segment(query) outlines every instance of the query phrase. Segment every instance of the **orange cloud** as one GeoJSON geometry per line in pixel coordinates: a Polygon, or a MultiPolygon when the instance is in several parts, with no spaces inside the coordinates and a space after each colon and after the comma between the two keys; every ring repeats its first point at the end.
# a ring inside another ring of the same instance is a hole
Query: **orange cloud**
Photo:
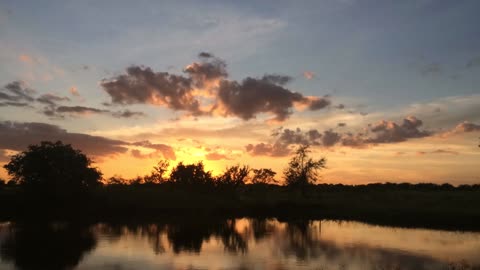
{"type": "Polygon", "coordinates": [[[315,78],[315,73],[311,71],[305,71],[303,74],[304,78],[308,80],[310,80],[314,78],[315,78]]]}
{"type": "Polygon", "coordinates": [[[24,63],[31,64],[35,63],[38,61],[31,56],[26,54],[21,54],[18,56],[18,60],[24,63]]]}
{"type": "Polygon", "coordinates": [[[70,91],[71,95],[76,96],[80,96],[79,91],[78,93],[78,88],[76,86],[72,86],[71,88],[70,86],[69,93],[70,91]]]}

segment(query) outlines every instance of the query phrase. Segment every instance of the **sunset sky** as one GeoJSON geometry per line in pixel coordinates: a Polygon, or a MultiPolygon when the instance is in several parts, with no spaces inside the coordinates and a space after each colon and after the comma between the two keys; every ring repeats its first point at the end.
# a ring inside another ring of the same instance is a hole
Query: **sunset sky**
{"type": "MultiPolygon", "coordinates": [[[[278,178],[298,144],[311,144],[314,157],[326,156],[328,168],[322,174],[322,182],[353,184],[376,182],[428,182],[462,184],[480,183],[480,1],[419,0],[232,1],[39,1],[2,0],[0,7],[0,165],[8,162],[10,156],[41,140],[62,140],[90,155],[107,178],[116,174],[127,178],[147,174],[160,159],[170,159],[171,163],[203,161],[207,169],[218,175],[227,165],[247,164],[255,168],[271,168],[278,172],[278,178]]],[[[0,178],[8,178],[5,170],[0,169],[0,178]]]]}

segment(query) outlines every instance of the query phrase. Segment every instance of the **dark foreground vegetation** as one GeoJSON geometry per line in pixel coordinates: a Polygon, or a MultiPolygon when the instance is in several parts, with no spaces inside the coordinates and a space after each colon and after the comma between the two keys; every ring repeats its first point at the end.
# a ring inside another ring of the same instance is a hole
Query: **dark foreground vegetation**
{"type": "Polygon", "coordinates": [[[5,167],[12,177],[11,182],[0,184],[0,218],[7,219],[44,218],[61,218],[102,220],[115,219],[177,219],[185,215],[234,217],[248,216],[257,217],[276,217],[281,220],[312,219],[349,219],[389,225],[455,229],[480,230],[480,185],[464,185],[456,187],[448,184],[395,184],[391,183],[350,186],[338,184],[316,184],[318,173],[325,165],[325,159],[316,160],[309,157],[308,147],[300,147],[284,171],[286,185],[277,185],[274,172],[269,169],[251,169],[246,166],[234,166],[227,168],[223,174],[215,177],[203,168],[203,163],[189,164],[180,163],[170,169],[167,161],[161,161],[148,176],[127,180],[117,177],[102,180],[101,172],[91,166],[91,161],[79,151],[59,142],[55,143],[44,142],[40,145],[31,145],[27,151],[15,156],[5,167]]]}

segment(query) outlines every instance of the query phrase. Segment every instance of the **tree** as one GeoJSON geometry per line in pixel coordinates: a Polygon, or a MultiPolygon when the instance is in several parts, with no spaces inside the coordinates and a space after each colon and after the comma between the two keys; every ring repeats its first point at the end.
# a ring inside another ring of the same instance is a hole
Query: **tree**
{"type": "Polygon", "coordinates": [[[236,165],[235,166],[227,167],[224,173],[217,180],[219,184],[231,186],[238,186],[244,184],[248,178],[248,176],[251,170],[248,166],[244,166],[236,165]]]}
{"type": "Polygon", "coordinates": [[[153,183],[157,184],[160,183],[167,181],[165,174],[168,170],[169,166],[169,161],[167,160],[162,160],[157,163],[157,166],[154,166],[152,171],[150,175],[144,177],[145,184],[146,183],[153,183]]]}
{"type": "Polygon", "coordinates": [[[195,164],[190,164],[186,165],[181,162],[176,165],[176,167],[172,169],[169,180],[174,183],[178,184],[187,185],[191,185],[208,184],[212,183],[212,176],[210,171],[205,171],[204,165],[201,161],[195,164]]]}
{"type": "Polygon", "coordinates": [[[279,182],[275,180],[274,177],[276,174],[276,172],[270,169],[266,168],[262,168],[260,169],[255,169],[251,170],[253,171],[252,183],[255,184],[260,184],[258,183],[265,184],[275,183],[279,182]]]}
{"type": "Polygon", "coordinates": [[[318,174],[320,170],[325,168],[326,163],[326,159],[322,157],[321,159],[315,160],[309,157],[310,150],[308,145],[302,145],[297,149],[294,157],[290,161],[287,167],[284,172],[286,183],[289,186],[305,186],[316,183],[318,180],[318,174]]]}
{"type": "Polygon", "coordinates": [[[84,192],[100,184],[102,173],[96,168],[91,167],[92,161],[84,154],[79,150],[73,149],[71,145],[60,142],[49,142],[45,141],[37,145],[29,145],[28,150],[13,156],[8,164],[4,165],[4,167],[15,183],[20,185],[28,191],[38,194],[44,195],[48,194],[58,198],[68,198],[84,192]]]}

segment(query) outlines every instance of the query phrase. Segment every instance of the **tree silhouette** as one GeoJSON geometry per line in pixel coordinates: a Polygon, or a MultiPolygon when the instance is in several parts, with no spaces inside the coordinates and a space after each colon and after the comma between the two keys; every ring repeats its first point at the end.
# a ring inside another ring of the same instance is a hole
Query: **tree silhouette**
{"type": "Polygon", "coordinates": [[[186,165],[180,162],[172,171],[170,175],[170,181],[177,184],[189,186],[187,185],[196,185],[211,184],[213,180],[212,176],[210,171],[205,171],[203,163],[199,162],[195,164],[190,164],[186,165]]]}
{"type": "Polygon", "coordinates": [[[152,171],[150,175],[144,177],[144,182],[147,183],[151,183],[155,184],[162,183],[167,181],[167,177],[166,179],[165,174],[168,170],[169,166],[169,161],[167,160],[162,160],[157,163],[157,166],[154,166],[152,171]]]}
{"type": "Polygon", "coordinates": [[[31,195],[40,195],[47,199],[73,200],[78,198],[78,196],[84,194],[92,188],[100,184],[101,173],[98,169],[91,167],[92,161],[84,154],[79,150],[73,149],[71,145],[57,141],[56,143],[43,141],[40,145],[29,145],[28,150],[13,156],[8,164],[4,165],[4,167],[15,183],[20,185],[31,195]]]}
{"type": "Polygon", "coordinates": [[[236,165],[235,166],[227,167],[225,171],[217,180],[219,185],[226,185],[235,187],[241,185],[245,184],[246,181],[251,170],[248,166],[244,166],[236,165]]]}
{"type": "Polygon", "coordinates": [[[294,157],[290,161],[287,167],[284,172],[286,184],[290,186],[305,186],[316,183],[318,180],[318,174],[319,170],[324,169],[326,163],[326,159],[322,157],[321,159],[315,160],[309,157],[310,150],[308,145],[302,145],[297,149],[294,157]]]}
{"type": "Polygon", "coordinates": [[[276,172],[270,169],[266,168],[262,168],[260,169],[255,169],[251,170],[253,171],[252,183],[257,184],[261,183],[264,184],[271,184],[279,182],[275,180],[274,177],[276,174],[276,172]]]}

